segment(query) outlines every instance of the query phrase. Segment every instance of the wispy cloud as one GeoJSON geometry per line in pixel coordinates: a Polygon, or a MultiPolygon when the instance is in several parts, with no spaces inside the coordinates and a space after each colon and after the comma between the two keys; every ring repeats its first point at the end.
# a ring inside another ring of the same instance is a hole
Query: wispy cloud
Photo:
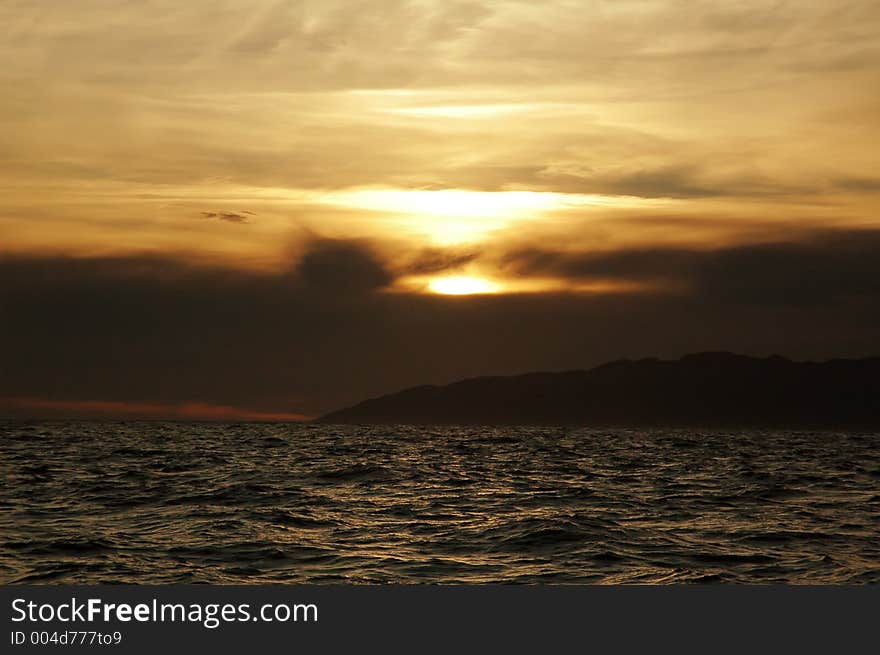
{"type": "Polygon", "coordinates": [[[208,219],[214,219],[227,222],[240,224],[250,222],[250,217],[254,215],[254,212],[246,211],[224,211],[220,212],[216,211],[205,211],[201,212],[201,217],[208,219]]]}

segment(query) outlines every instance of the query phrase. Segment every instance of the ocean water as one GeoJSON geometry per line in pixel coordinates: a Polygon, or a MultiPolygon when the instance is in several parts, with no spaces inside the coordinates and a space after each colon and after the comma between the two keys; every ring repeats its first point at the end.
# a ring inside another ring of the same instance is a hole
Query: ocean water
{"type": "Polygon", "coordinates": [[[602,430],[555,428],[447,428],[146,422],[0,422],[0,581],[7,583],[486,583],[880,583],[880,434],[602,430]]]}

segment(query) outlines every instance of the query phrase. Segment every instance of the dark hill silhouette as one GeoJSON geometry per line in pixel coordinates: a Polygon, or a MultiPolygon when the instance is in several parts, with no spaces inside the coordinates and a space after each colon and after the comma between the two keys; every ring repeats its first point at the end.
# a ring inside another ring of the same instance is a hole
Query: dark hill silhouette
{"type": "Polygon", "coordinates": [[[880,428],[880,357],[822,362],[797,362],[778,356],[759,358],[719,352],[694,354],[672,361],[653,359],[613,361],[587,371],[529,373],[517,376],[472,378],[442,386],[420,386],[370,400],[325,415],[318,420],[325,423],[402,424],[530,424],[627,425],[779,427],[880,428]]]}

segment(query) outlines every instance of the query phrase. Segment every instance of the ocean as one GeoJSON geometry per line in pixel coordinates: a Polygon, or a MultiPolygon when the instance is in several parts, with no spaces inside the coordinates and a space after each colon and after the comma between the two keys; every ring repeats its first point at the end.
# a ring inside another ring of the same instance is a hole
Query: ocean
{"type": "Polygon", "coordinates": [[[850,433],[486,427],[338,426],[314,424],[142,422],[26,422],[0,421],[0,582],[7,583],[660,583],[880,583],[880,435],[850,433]]]}

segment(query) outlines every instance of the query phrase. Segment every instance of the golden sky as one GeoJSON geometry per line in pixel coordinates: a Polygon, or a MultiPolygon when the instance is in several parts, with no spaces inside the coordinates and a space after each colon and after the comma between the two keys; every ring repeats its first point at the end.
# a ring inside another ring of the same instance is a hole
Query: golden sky
{"type": "MultiPolygon", "coordinates": [[[[7,27],[3,45],[0,176],[5,198],[0,216],[5,251],[79,254],[161,252],[221,261],[231,266],[276,266],[288,260],[305,238],[366,238],[394,257],[419,248],[508,250],[539,241],[546,247],[605,250],[642,244],[719,244],[775,238],[780,232],[821,227],[876,227],[880,171],[880,6],[875,2],[687,2],[651,0],[516,2],[250,0],[128,3],[86,0],[71,2],[7,2],[0,5],[0,22],[7,27]]],[[[506,280],[495,261],[483,257],[449,273],[506,280]]],[[[517,289],[545,283],[520,277],[506,284],[517,289]]]]}
{"type": "MultiPolygon", "coordinates": [[[[849,297],[855,280],[870,278],[866,245],[880,228],[880,4],[873,0],[706,2],[693,0],[11,0],[0,3],[0,256],[6,261],[77,261],[102,277],[107,262],[146,276],[157,257],[168,268],[202,266],[218,275],[317,277],[326,282],[325,267],[354,262],[354,276],[375,274],[367,287],[389,297],[568,295],[584,298],[714,288],[722,269],[731,280],[744,270],[726,262],[757,257],[774,265],[752,267],[787,299],[797,274],[849,262],[815,284],[828,298],[849,297]]],[[[479,367],[438,368],[427,378],[441,380],[471,372],[566,366],[633,351],[622,343],[575,361],[571,350],[506,358],[479,367]]],[[[401,372],[392,379],[355,384],[333,397],[351,398],[418,380],[418,371],[401,372]]],[[[834,333],[840,352],[861,352],[863,308],[834,333]]],[[[0,390],[11,398],[44,397],[38,387],[8,385],[0,390]]],[[[223,407],[240,399],[185,395],[178,400],[223,407]]],[[[831,352],[837,347],[817,337],[798,346],[802,352],[831,352]]],[[[309,390],[302,407],[328,407],[325,391],[309,390]]],[[[256,403],[267,412],[299,412],[299,405],[256,403]]],[[[688,343],[642,346],[652,352],[690,350],[688,343]]],[[[351,284],[330,280],[328,294],[348,294],[351,284]]],[[[87,401],[121,401],[97,387],[87,401]]],[[[858,298],[876,300],[876,290],[855,283],[858,298]]],[[[159,408],[176,398],[136,397],[159,408]]],[[[173,269],[190,281],[202,274],[173,269]]],[[[753,351],[772,346],[755,337],[753,351]]]]}

